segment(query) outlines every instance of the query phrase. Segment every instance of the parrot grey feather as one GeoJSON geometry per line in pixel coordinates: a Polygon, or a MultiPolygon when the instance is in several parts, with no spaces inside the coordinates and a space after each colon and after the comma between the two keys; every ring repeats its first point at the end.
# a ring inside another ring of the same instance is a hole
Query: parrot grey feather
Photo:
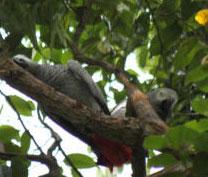
{"type": "Polygon", "coordinates": [[[126,116],[126,108],[127,100],[126,99],[122,101],[117,105],[115,106],[111,112],[111,115],[114,117],[118,118],[122,118],[126,116]]]}
{"type": "MultiPolygon", "coordinates": [[[[162,120],[167,121],[171,118],[172,114],[172,111],[178,99],[177,93],[173,90],[168,88],[159,88],[154,91],[147,93],[147,95],[151,104],[156,112],[160,117],[162,120]]],[[[118,104],[111,112],[111,115],[114,117],[125,117],[126,115],[126,108],[127,100],[124,100],[118,104]]]]}
{"type": "Polygon", "coordinates": [[[106,103],[105,98],[100,89],[85,69],[83,69],[81,65],[76,61],[70,60],[67,65],[50,65],[38,64],[34,62],[28,58],[22,55],[16,55],[12,60],[30,72],[36,77],[49,85],[53,87],[58,91],[83,104],[91,108],[96,111],[101,111],[107,114],[110,114],[106,103]]]}
{"type": "Polygon", "coordinates": [[[107,107],[105,98],[97,84],[95,84],[91,77],[87,72],[87,71],[82,68],[80,64],[76,61],[70,60],[67,65],[68,71],[69,72],[71,72],[77,79],[78,80],[82,80],[82,84],[86,83],[85,84],[85,87],[88,88],[90,93],[103,109],[105,113],[110,114],[110,113],[107,107]]]}

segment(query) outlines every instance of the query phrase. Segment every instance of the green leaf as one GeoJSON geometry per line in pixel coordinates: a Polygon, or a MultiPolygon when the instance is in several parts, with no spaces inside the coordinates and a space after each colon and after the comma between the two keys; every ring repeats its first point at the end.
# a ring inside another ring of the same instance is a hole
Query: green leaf
{"type": "Polygon", "coordinates": [[[188,145],[191,145],[195,139],[198,135],[199,134],[195,131],[191,129],[187,128],[184,126],[178,126],[176,127],[171,129],[165,134],[167,139],[168,139],[168,144],[169,148],[172,148],[178,150],[182,150],[181,148],[188,145]]]}
{"type": "Polygon", "coordinates": [[[19,140],[20,139],[19,135],[19,131],[13,127],[11,126],[6,125],[2,125],[1,127],[0,125],[0,139],[3,143],[7,143],[11,141],[13,139],[19,140]]]}
{"type": "Polygon", "coordinates": [[[191,62],[194,58],[195,54],[201,49],[202,49],[202,47],[199,43],[197,39],[193,38],[190,38],[185,41],[184,42],[181,46],[181,47],[178,48],[178,52],[175,57],[174,62],[175,70],[177,71],[181,69],[191,63],[191,62]]]}
{"type": "Polygon", "coordinates": [[[170,14],[175,12],[176,11],[177,11],[180,6],[181,2],[181,0],[163,0],[163,2],[160,8],[159,9],[161,13],[164,13],[165,12],[170,14]]]}
{"type": "Polygon", "coordinates": [[[207,99],[202,98],[201,96],[197,96],[194,100],[191,101],[191,106],[195,112],[196,111],[198,113],[208,116],[208,103],[207,99]]]}
{"type": "Polygon", "coordinates": [[[171,166],[177,163],[178,162],[175,157],[172,154],[164,153],[156,156],[155,156],[148,161],[148,164],[151,166],[161,167],[161,166],[166,168],[171,166]]]}
{"type": "MultiPolygon", "coordinates": [[[[75,153],[73,154],[68,155],[69,158],[75,166],[77,168],[88,168],[95,167],[96,165],[93,159],[90,157],[86,155],[82,154],[75,153]]],[[[66,159],[64,160],[65,164],[69,165],[66,159]]]]}
{"type": "Polygon", "coordinates": [[[200,154],[196,154],[193,158],[193,169],[192,171],[194,176],[199,177],[205,177],[208,173],[208,159],[207,161],[208,157],[208,154],[202,153],[198,153],[200,154]]]}
{"type": "Polygon", "coordinates": [[[4,144],[5,146],[5,151],[9,153],[22,153],[21,148],[17,145],[11,142],[4,144]]]}
{"type": "Polygon", "coordinates": [[[186,123],[185,126],[186,127],[194,130],[200,133],[207,131],[208,131],[208,120],[206,119],[202,119],[199,121],[194,120],[186,123]]]}
{"type": "Polygon", "coordinates": [[[144,47],[139,48],[139,54],[137,54],[137,59],[136,57],[138,64],[139,62],[139,66],[143,68],[145,67],[147,58],[148,58],[149,50],[146,46],[142,46],[144,47]]]}
{"type": "Polygon", "coordinates": [[[208,78],[205,79],[196,83],[197,87],[198,88],[202,91],[207,93],[208,91],[208,78]]]}
{"type": "Polygon", "coordinates": [[[16,109],[17,109],[18,113],[25,116],[32,116],[32,112],[35,108],[35,107],[32,101],[26,101],[23,99],[19,97],[14,95],[10,95],[9,97],[11,100],[11,101],[16,109]]]}
{"type": "Polygon", "coordinates": [[[168,24],[165,23],[165,25],[159,25],[161,26],[159,30],[160,30],[160,39],[157,33],[151,41],[150,50],[151,56],[155,56],[156,55],[161,54],[161,44],[162,46],[164,51],[169,49],[174,43],[181,34],[182,31],[181,26],[179,26],[177,22],[173,21],[172,23],[168,24]]]}
{"type": "Polygon", "coordinates": [[[157,55],[161,53],[161,45],[160,47],[161,44],[157,35],[151,40],[150,52],[151,56],[153,56],[157,55]]]}
{"type": "Polygon", "coordinates": [[[23,135],[22,135],[20,140],[21,144],[21,148],[22,152],[25,152],[26,153],[29,149],[31,141],[30,137],[27,132],[24,132],[23,135]]]}
{"type": "Polygon", "coordinates": [[[202,151],[207,153],[208,151],[208,133],[206,132],[204,132],[202,133],[198,136],[194,142],[195,147],[197,151],[202,151]]]}
{"type": "Polygon", "coordinates": [[[117,90],[116,88],[110,87],[110,90],[113,91],[114,95],[114,100],[115,98],[116,103],[120,103],[126,96],[126,93],[124,88],[122,91],[117,90]]]}
{"type": "Polygon", "coordinates": [[[136,76],[140,75],[135,71],[132,69],[128,69],[127,72],[135,76],[136,76]]]}
{"type": "Polygon", "coordinates": [[[149,28],[150,24],[150,18],[149,13],[145,12],[143,12],[134,22],[133,27],[135,28],[135,32],[136,38],[140,44],[143,44],[143,40],[144,41],[147,39],[148,35],[149,28]]]}
{"type": "Polygon", "coordinates": [[[147,149],[153,149],[160,150],[164,148],[165,146],[166,148],[168,143],[164,136],[154,135],[150,135],[152,136],[147,136],[149,137],[145,138],[144,143],[144,148],[147,149]]]}
{"type": "Polygon", "coordinates": [[[201,66],[197,66],[197,67],[191,70],[187,73],[185,84],[187,85],[191,82],[195,82],[203,80],[206,78],[208,78],[208,70],[204,68],[201,66]]]}
{"type": "Polygon", "coordinates": [[[15,157],[13,158],[12,159],[11,163],[12,173],[12,177],[28,177],[28,168],[30,164],[30,163],[26,158],[20,157],[15,157]]]}
{"type": "Polygon", "coordinates": [[[194,0],[182,0],[181,3],[181,13],[183,17],[183,19],[187,20],[188,19],[195,13],[197,8],[198,8],[197,4],[194,2],[192,1],[194,0]]]}

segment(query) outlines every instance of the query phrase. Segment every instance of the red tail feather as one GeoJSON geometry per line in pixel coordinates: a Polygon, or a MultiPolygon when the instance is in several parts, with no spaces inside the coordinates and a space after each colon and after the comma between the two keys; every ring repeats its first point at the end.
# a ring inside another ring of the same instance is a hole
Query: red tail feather
{"type": "Polygon", "coordinates": [[[111,172],[114,166],[119,167],[120,167],[125,163],[130,162],[132,158],[132,150],[130,147],[123,145],[120,144],[116,142],[111,141],[99,136],[95,136],[91,138],[93,139],[92,140],[96,145],[97,147],[100,151],[102,155],[102,159],[98,159],[102,162],[101,163],[110,168],[111,172]]]}

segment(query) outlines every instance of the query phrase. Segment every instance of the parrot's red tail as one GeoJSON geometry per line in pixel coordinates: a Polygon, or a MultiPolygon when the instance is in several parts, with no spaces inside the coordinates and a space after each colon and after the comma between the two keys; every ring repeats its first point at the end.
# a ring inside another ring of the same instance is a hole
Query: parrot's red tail
{"type": "Polygon", "coordinates": [[[111,141],[99,136],[94,136],[93,135],[92,140],[100,151],[102,155],[101,159],[99,159],[99,162],[104,165],[106,166],[112,171],[114,166],[116,167],[120,167],[125,163],[127,163],[131,161],[132,157],[132,150],[130,147],[120,144],[116,142],[111,141]]]}

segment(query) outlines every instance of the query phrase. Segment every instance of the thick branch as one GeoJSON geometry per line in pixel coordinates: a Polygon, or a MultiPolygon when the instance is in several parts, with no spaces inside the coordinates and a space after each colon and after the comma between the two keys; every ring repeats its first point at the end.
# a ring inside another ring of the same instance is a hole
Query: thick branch
{"type": "MultiPolygon", "coordinates": [[[[83,105],[56,91],[51,87],[36,79],[32,75],[21,68],[14,63],[5,56],[1,56],[0,61],[0,78],[5,80],[8,84],[17,89],[46,107],[51,113],[50,117],[56,122],[58,122],[62,119],[66,120],[78,130],[84,134],[94,133],[112,140],[131,146],[135,144],[136,140],[141,129],[141,123],[147,125],[144,131],[145,134],[160,134],[165,132],[168,127],[161,121],[156,121],[148,120],[148,124],[145,118],[141,119],[129,118],[117,119],[109,116],[94,112],[88,108],[83,105]],[[124,136],[119,136],[122,134],[124,136]]],[[[68,131],[77,136],[71,129],[67,129],[67,127],[63,127],[68,131]]]]}
{"type": "Polygon", "coordinates": [[[102,67],[112,73],[115,73],[120,81],[121,82],[123,83],[127,92],[127,94],[133,107],[136,112],[136,117],[142,118],[140,117],[142,117],[149,120],[149,119],[154,121],[155,120],[162,125],[166,126],[165,125],[158,116],[155,111],[152,107],[146,95],[141,92],[136,86],[129,82],[129,80],[126,75],[124,71],[101,59],[94,59],[89,57],[81,56],[80,55],[79,51],[77,55],[75,53],[75,58],[79,61],[84,62],[90,65],[93,65],[102,67]]]}

